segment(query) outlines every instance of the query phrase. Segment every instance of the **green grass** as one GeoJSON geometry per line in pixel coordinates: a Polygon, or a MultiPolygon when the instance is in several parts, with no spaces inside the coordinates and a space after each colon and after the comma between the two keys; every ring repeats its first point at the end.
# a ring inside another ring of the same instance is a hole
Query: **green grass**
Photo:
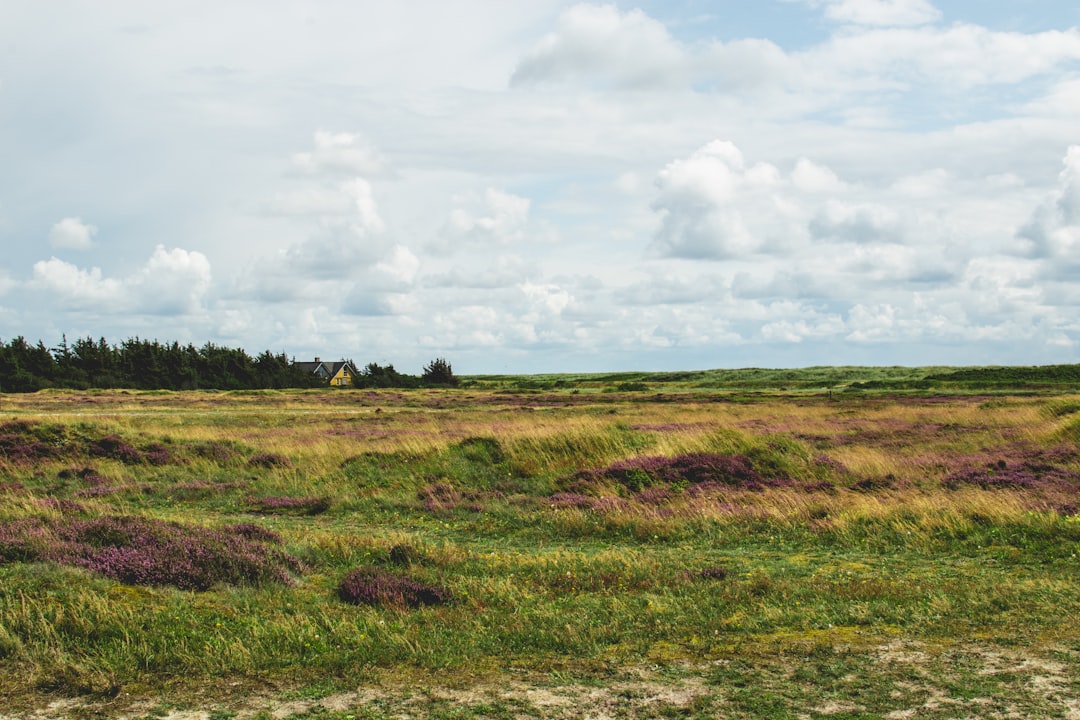
{"type": "MultiPolygon", "coordinates": [[[[1080,521],[1065,508],[1080,497],[1080,455],[1075,448],[1077,396],[935,396],[736,394],[720,391],[574,393],[569,376],[553,398],[473,387],[458,391],[220,394],[56,393],[4,398],[4,421],[28,420],[59,454],[32,462],[0,459],[0,520],[135,515],[213,527],[250,523],[278,532],[307,569],[296,585],[214,586],[207,592],[123,585],[76,568],[15,561],[0,563],[0,696],[12,717],[30,717],[60,695],[75,698],[72,713],[90,716],[150,703],[161,709],[200,709],[219,717],[268,714],[288,702],[295,717],[571,718],[575,707],[619,717],[876,717],[908,709],[920,717],[1066,716],[1080,683],[1080,521]],[[744,455],[758,472],[793,483],[756,489],[720,486],[701,494],[681,485],[659,500],[615,483],[575,484],[574,473],[640,457],[703,452],[744,455]],[[446,587],[454,602],[416,609],[346,605],[335,594],[342,576],[367,565],[446,587]],[[954,488],[943,482],[952,472],[1000,462],[1054,474],[1016,489],[954,488]],[[136,448],[162,442],[177,461],[156,465],[85,456],[86,442],[115,433],[136,448]],[[326,498],[323,512],[275,511],[260,498],[326,498]],[[106,493],[69,470],[88,466],[105,480],[106,493]],[[267,452],[289,459],[278,467],[249,462],[267,452]],[[585,497],[578,505],[555,503],[557,491],[585,497]]],[[[816,369],[801,376],[807,384],[843,376],[843,370],[816,369]]],[[[603,383],[657,382],[619,374],[603,383]]],[[[704,378],[668,379],[675,389],[704,378]]]]}

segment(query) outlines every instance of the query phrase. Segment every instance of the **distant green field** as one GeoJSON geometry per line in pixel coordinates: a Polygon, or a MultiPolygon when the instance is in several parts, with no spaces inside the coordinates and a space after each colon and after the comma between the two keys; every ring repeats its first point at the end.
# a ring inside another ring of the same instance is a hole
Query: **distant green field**
{"type": "Polygon", "coordinates": [[[598,374],[547,374],[523,376],[505,375],[466,376],[463,380],[474,387],[546,390],[569,389],[616,389],[621,385],[645,385],[640,389],[693,390],[866,391],[947,391],[974,390],[1011,391],[1035,389],[1072,391],[1080,388],[1080,365],[1054,365],[1038,367],[984,367],[956,368],[940,366],[912,367],[880,367],[838,366],[780,369],[747,368],[676,372],[633,372],[598,374]]]}

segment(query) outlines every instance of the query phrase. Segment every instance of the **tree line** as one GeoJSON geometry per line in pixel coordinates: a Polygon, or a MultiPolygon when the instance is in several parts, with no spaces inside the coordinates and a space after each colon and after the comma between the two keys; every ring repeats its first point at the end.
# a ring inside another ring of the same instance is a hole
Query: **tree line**
{"type": "MultiPolygon", "coordinates": [[[[35,346],[19,336],[6,343],[0,341],[0,392],[31,392],[48,388],[86,389],[99,388],[186,390],[209,389],[221,390],[311,388],[326,386],[326,382],[294,365],[284,353],[275,354],[267,350],[253,357],[243,350],[207,343],[201,347],[133,338],[112,346],[105,339],[81,338],[69,344],[66,335],[59,346],[49,349],[40,339],[35,346]]],[[[417,387],[435,385],[449,386],[458,384],[449,363],[440,358],[425,366],[423,375],[418,377],[398,373],[393,367],[370,364],[359,370],[354,367],[353,382],[354,387],[417,387]]]]}

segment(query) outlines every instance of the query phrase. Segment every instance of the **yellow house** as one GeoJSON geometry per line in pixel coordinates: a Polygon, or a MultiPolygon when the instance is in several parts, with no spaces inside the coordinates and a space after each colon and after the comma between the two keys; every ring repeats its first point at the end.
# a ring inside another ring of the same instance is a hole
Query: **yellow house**
{"type": "Polygon", "coordinates": [[[342,387],[351,386],[356,370],[351,361],[344,360],[335,362],[322,361],[317,356],[313,362],[295,362],[294,365],[304,371],[316,375],[331,386],[342,387]]]}

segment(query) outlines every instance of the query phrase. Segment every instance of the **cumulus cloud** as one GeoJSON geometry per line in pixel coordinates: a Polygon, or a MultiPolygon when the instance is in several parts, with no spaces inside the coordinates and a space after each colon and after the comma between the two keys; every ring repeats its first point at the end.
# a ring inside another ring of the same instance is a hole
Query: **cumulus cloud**
{"type": "Polygon", "coordinates": [[[99,230],[96,226],[86,223],[77,217],[68,217],[54,224],[50,230],[48,238],[50,245],[55,248],[83,250],[93,247],[93,239],[99,230]]]}
{"type": "Polygon", "coordinates": [[[291,275],[297,271],[316,278],[346,278],[362,268],[380,261],[393,246],[385,234],[386,227],[381,215],[370,184],[362,178],[354,178],[341,186],[341,198],[350,204],[349,218],[321,217],[317,228],[310,237],[287,248],[284,253],[284,266],[279,269],[291,275]]]}
{"type": "Polygon", "coordinates": [[[385,160],[378,151],[367,143],[361,136],[348,133],[337,133],[321,130],[314,134],[314,149],[309,152],[296,153],[292,157],[292,167],[299,173],[316,175],[325,174],[335,174],[358,175],[369,177],[383,176],[392,174],[385,160]]]}
{"type": "Polygon", "coordinates": [[[1074,28],[1064,31],[1055,30],[1029,34],[997,31],[973,24],[957,24],[947,27],[867,29],[835,36],[826,44],[807,50],[803,56],[806,66],[815,68],[815,75],[805,78],[819,87],[824,84],[848,92],[876,88],[885,90],[910,89],[917,83],[941,86],[953,89],[977,87],[996,84],[1013,84],[1048,73],[1064,64],[1080,59],[1080,31],[1074,28]]]}
{"type": "Polygon", "coordinates": [[[637,9],[622,13],[613,5],[578,4],[563,12],[559,19],[557,30],[543,39],[538,46],[521,60],[511,78],[511,86],[552,83],[576,79],[583,79],[616,89],[641,89],[667,86],[677,82],[684,68],[684,52],[662,24],[637,9]]]}
{"type": "Polygon", "coordinates": [[[486,248],[509,245],[522,242],[526,237],[531,203],[530,199],[489,187],[480,198],[469,196],[457,198],[458,206],[453,209],[443,229],[440,238],[431,244],[431,249],[443,253],[452,253],[470,246],[486,248]]]}
{"type": "Polygon", "coordinates": [[[147,263],[131,276],[120,279],[104,277],[100,268],[84,269],[56,258],[35,263],[29,288],[44,292],[51,302],[55,302],[62,308],[86,312],[165,316],[182,315],[199,311],[211,282],[210,262],[203,254],[176,248],[169,251],[159,244],[147,263]]]}
{"type": "Polygon", "coordinates": [[[810,235],[818,240],[828,240],[861,244],[874,243],[896,243],[904,239],[900,219],[896,212],[884,206],[875,204],[860,204],[856,205],[830,200],[809,223],[810,235]]]}
{"type": "Polygon", "coordinates": [[[1064,166],[1059,176],[1059,185],[1053,196],[1040,205],[1029,220],[1018,232],[1019,238],[1030,255],[1041,259],[1058,261],[1072,268],[1080,267],[1080,146],[1070,146],[1063,161],[1064,166]]]}
{"type": "Polygon", "coordinates": [[[127,282],[129,298],[135,312],[158,315],[180,315],[197,312],[205,295],[210,288],[212,279],[210,262],[203,253],[176,248],[167,251],[164,246],[158,245],[148,262],[127,282]]]}
{"type": "Polygon", "coordinates": [[[763,163],[747,166],[742,153],[735,144],[728,141],[713,141],[686,158],[671,161],[659,174],[656,181],[659,194],[652,207],[661,216],[660,227],[655,233],[651,249],[662,257],[694,259],[730,259],[752,255],[790,236],[790,209],[780,195],[788,182],[774,165],[763,163]]]}

